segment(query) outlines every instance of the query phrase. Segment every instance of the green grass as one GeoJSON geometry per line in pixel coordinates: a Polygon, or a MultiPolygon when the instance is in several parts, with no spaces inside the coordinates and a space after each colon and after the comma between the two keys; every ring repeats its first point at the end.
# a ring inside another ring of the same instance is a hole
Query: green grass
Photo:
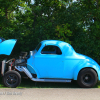
{"type": "MultiPolygon", "coordinates": [[[[34,82],[29,79],[22,79],[21,84],[16,88],[80,88],[78,85],[76,81],[72,81],[71,83],[58,83],[44,82],[34,82]]],[[[2,84],[2,79],[0,76],[0,88],[8,88],[3,86],[5,85],[2,84]]],[[[92,88],[100,88],[100,82],[99,82],[95,85],[96,86],[92,88]]]]}

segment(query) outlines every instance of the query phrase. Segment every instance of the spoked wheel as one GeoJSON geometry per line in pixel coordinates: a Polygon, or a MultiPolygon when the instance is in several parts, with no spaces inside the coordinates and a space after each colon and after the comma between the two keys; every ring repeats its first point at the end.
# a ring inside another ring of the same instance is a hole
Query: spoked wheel
{"type": "Polygon", "coordinates": [[[20,74],[16,71],[9,71],[7,72],[6,72],[3,78],[3,84],[7,87],[15,88],[16,87],[21,83],[21,78],[20,74]]]}
{"type": "Polygon", "coordinates": [[[78,80],[77,81],[80,86],[84,88],[90,88],[94,86],[97,82],[97,74],[93,69],[87,68],[82,70],[81,70],[78,76],[78,80]]]}

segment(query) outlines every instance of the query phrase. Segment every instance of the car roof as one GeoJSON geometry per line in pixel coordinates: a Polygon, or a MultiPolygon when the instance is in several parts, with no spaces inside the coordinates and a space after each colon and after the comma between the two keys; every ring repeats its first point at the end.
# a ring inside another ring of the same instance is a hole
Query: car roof
{"type": "Polygon", "coordinates": [[[44,40],[40,43],[48,45],[59,45],[61,43],[68,44],[66,42],[58,40],[44,40]]]}
{"type": "Polygon", "coordinates": [[[73,48],[70,44],[63,41],[57,40],[45,40],[41,41],[41,42],[43,46],[50,45],[58,46],[63,52],[65,55],[70,55],[74,52],[75,52],[73,48]]]}

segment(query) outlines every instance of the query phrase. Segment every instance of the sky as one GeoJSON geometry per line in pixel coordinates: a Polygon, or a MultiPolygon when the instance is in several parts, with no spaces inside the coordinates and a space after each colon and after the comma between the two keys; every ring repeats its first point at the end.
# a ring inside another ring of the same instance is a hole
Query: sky
{"type": "Polygon", "coordinates": [[[31,3],[34,4],[34,0],[31,0],[31,3]]]}

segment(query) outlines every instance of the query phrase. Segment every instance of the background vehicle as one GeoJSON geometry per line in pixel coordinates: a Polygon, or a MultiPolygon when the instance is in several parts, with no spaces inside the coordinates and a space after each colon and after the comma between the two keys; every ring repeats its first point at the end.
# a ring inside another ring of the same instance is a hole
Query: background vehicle
{"type": "Polygon", "coordinates": [[[32,51],[31,50],[29,55],[27,55],[27,52],[23,52],[19,57],[19,59],[17,59],[13,58],[7,61],[5,60],[2,61],[2,68],[1,73],[3,77],[3,82],[5,86],[10,87],[17,87],[21,82],[22,73],[23,73],[29,78],[33,81],[44,82],[70,82],[73,80],[77,80],[77,81],[81,88],[82,87],[89,88],[94,86],[97,82],[97,80],[100,80],[100,66],[92,59],[91,58],[81,54],[75,52],[75,51],[71,45],[65,42],[56,40],[44,40],[39,43],[35,50],[32,51]]]}

